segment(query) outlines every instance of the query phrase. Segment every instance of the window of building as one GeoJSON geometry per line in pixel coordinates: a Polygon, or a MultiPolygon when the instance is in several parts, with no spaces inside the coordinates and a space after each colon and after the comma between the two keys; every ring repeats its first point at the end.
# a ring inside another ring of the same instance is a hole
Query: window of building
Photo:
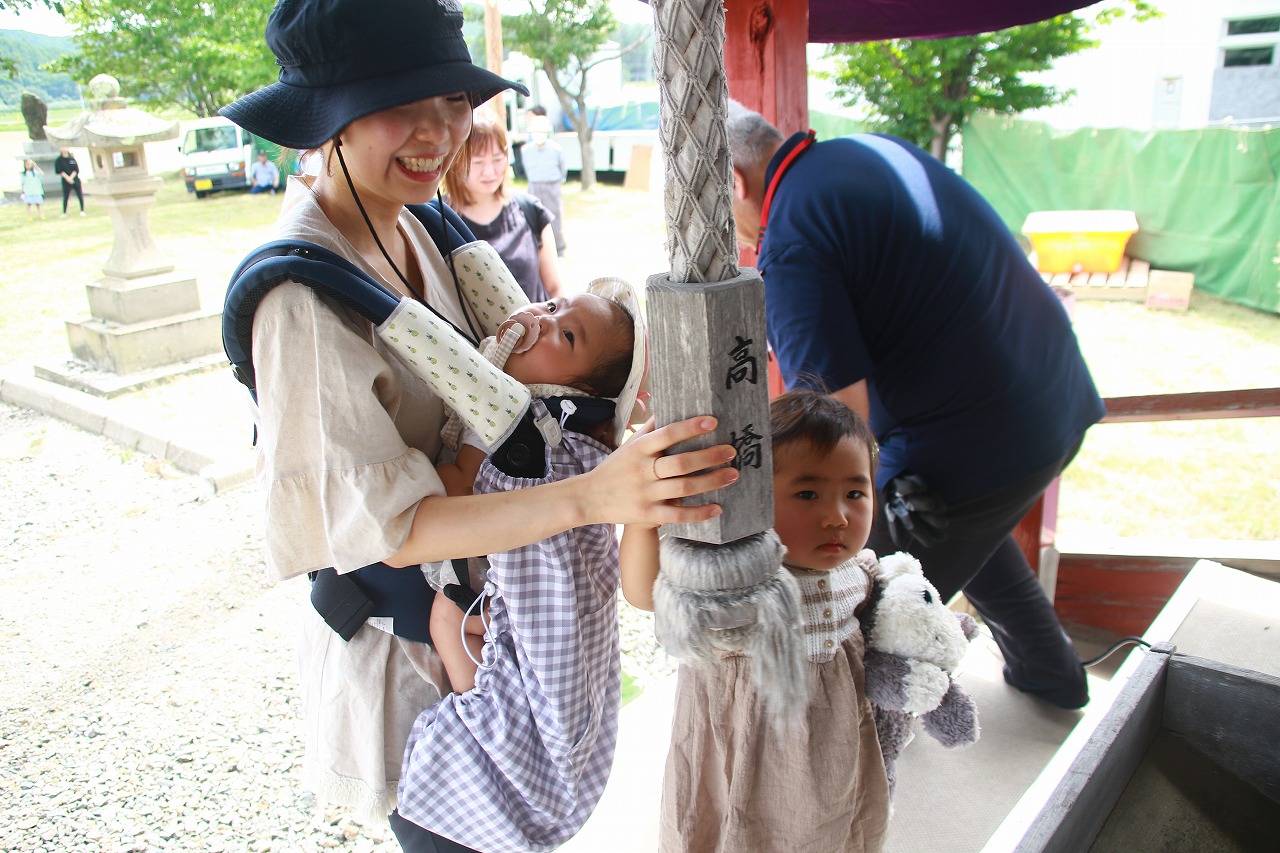
{"type": "Polygon", "coordinates": [[[1272,65],[1275,47],[1267,47],[1255,47],[1224,50],[1223,67],[1259,66],[1272,65]]]}
{"type": "Polygon", "coordinates": [[[1280,15],[1225,20],[1220,42],[1221,67],[1232,68],[1276,65],[1277,46],[1280,46],[1280,15]]]}
{"type": "Polygon", "coordinates": [[[1280,16],[1238,20],[1227,21],[1227,36],[1233,36],[1280,32],[1280,16]]]}

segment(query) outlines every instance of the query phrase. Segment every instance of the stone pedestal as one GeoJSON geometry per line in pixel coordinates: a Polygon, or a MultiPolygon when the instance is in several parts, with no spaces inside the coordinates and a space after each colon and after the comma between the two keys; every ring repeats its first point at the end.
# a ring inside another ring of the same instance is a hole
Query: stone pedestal
{"type": "Polygon", "coordinates": [[[99,396],[110,397],[178,375],[204,369],[226,363],[221,344],[221,312],[201,310],[197,282],[192,275],[172,271],[172,265],[168,271],[129,279],[105,277],[87,287],[91,316],[65,322],[73,361],[36,367],[37,376],[99,396]]]}
{"type": "Polygon", "coordinates": [[[130,374],[185,362],[221,351],[220,311],[201,311],[197,282],[193,276],[172,272],[172,266],[167,272],[127,280],[108,276],[87,287],[91,317],[67,322],[66,327],[73,356],[97,369],[119,374],[130,374]]]}

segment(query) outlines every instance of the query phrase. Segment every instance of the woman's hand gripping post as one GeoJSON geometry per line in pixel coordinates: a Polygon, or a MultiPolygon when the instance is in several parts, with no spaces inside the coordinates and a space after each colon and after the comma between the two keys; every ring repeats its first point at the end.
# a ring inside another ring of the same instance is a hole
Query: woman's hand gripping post
{"type": "Polygon", "coordinates": [[[494,494],[449,497],[437,495],[423,498],[416,507],[408,536],[399,551],[383,560],[390,566],[405,566],[466,555],[512,550],[584,524],[651,525],[705,521],[722,513],[719,504],[682,506],[682,499],[711,492],[736,482],[739,471],[726,465],[737,455],[732,445],[721,445],[669,455],[664,453],[680,443],[713,432],[716,418],[702,415],[655,429],[651,421],[592,471],[565,480],[494,494]]]}
{"type": "Polygon", "coordinates": [[[705,521],[721,514],[721,507],[714,503],[692,506],[683,506],[683,499],[712,492],[732,484],[738,479],[738,471],[728,465],[737,454],[731,445],[715,445],[706,448],[665,455],[668,450],[683,442],[713,432],[717,420],[709,416],[699,416],[656,428],[652,419],[645,424],[599,467],[581,478],[589,523],[656,525],[705,521]]]}

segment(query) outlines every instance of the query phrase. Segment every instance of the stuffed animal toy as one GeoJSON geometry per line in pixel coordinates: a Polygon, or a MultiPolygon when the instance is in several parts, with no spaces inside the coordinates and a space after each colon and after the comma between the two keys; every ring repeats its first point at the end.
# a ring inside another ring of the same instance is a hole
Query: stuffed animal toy
{"type": "Polygon", "coordinates": [[[946,747],[968,745],[978,740],[979,728],[975,703],[951,676],[964,657],[970,640],[977,635],[978,625],[970,615],[950,610],[923,574],[919,561],[907,553],[894,553],[878,561],[873,551],[865,550],[855,558],[873,579],[873,589],[860,619],[866,648],[864,661],[866,690],[874,711],[877,730],[892,795],[896,784],[896,759],[914,736],[913,717],[919,717],[925,731],[946,747]]]}

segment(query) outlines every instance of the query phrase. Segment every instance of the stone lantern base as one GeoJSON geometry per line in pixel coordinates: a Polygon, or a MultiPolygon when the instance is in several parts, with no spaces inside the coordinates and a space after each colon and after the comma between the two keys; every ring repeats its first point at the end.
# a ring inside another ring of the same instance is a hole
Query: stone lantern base
{"type": "Polygon", "coordinates": [[[106,277],[87,287],[91,317],[66,322],[69,343],[74,360],[58,365],[36,365],[35,372],[38,377],[99,396],[111,397],[175,376],[227,363],[221,344],[221,312],[201,310],[196,278],[186,274],[172,272],[129,279],[106,277]]]}

